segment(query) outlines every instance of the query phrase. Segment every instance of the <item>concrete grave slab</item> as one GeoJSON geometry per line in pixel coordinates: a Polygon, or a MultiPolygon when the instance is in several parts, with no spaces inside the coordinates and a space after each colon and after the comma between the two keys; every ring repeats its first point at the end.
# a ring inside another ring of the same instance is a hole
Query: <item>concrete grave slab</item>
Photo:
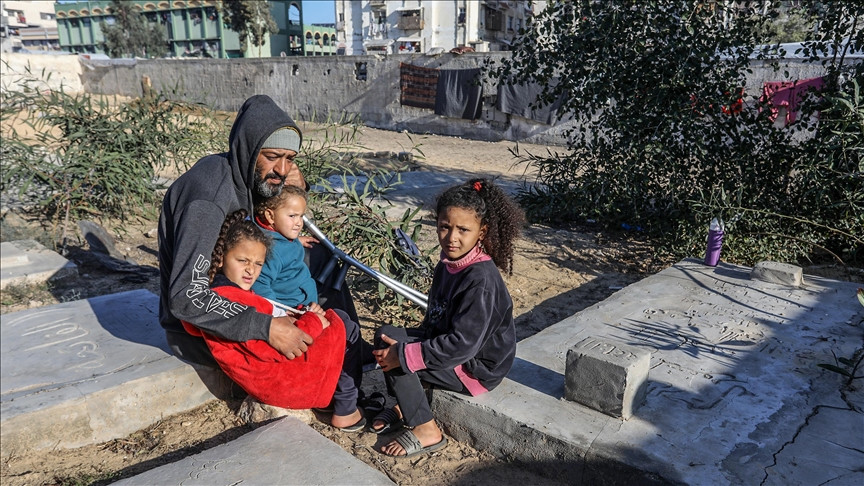
{"type": "Polygon", "coordinates": [[[195,369],[170,354],[158,318],[158,297],[147,290],[136,290],[13,313],[0,315],[0,425],[3,457],[46,448],[71,448],[121,437],[152,424],[165,416],[194,408],[214,398],[212,390],[219,394],[229,385],[221,372],[195,369]]]}
{"type": "Polygon", "coordinates": [[[576,484],[773,484],[796,485],[847,483],[860,477],[864,460],[864,395],[844,389],[845,377],[816,366],[820,363],[833,363],[832,352],[850,358],[864,344],[864,308],[856,300],[855,291],[861,284],[808,276],[800,289],[750,279],[751,268],[723,263],[711,268],[696,260],[686,260],[617,292],[611,297],[519,343],[516,361],[506,380],[494,391],[474,398],[436,390],[433,404],[436,417],[456,439],[503,457],[514,459],[537,471],[576,484]],[[625,422],[573,402],[563,400],[567,351],[586,337],[595,337],[652,352],[650,376],[645,403],[625,422]]]}
{"type": "Polygon", "coordinates": [[[253,431],[237,439],[173,463],[162,466],[133,477],[113,483],[117,485],[168,484],[199,485],[223,484],[264,485],[289,484],[342,485],[394,485],[384,474],[362,462],[310,427],[293,417],[285,417],[253,431]]]}
{"type": "Polygon", "coordinates": [[[48,249],[34,240],[20,240],[0,243],[0,290],[10,285],[37,284],[77,274],[77,266],[57,253],[48,249]]]}

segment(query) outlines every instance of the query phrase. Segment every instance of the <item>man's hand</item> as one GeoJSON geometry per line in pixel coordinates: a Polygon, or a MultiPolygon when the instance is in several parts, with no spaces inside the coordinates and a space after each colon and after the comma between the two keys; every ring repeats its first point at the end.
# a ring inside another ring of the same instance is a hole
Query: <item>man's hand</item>
{"type": "Polygon", "coordinates": [[[308,345],[312,344],[313,340],[309,335],[295,326],[296,319],[288,316],[273,318],[271,322],[268,343],[289,359],[293,359],[299,357],[308,349],[308,345]]]}

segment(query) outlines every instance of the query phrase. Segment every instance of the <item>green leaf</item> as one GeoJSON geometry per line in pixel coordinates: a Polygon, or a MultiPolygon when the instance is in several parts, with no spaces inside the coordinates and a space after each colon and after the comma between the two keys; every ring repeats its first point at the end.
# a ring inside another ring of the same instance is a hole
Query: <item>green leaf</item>
{"type": "Polygon", "coordinates": [[[821,363],[817,365],[817,366],[836,373],[840,374],[844,376],[851,377],[851,373],[844,369],[834,365],[830,364],[821,363]]]}

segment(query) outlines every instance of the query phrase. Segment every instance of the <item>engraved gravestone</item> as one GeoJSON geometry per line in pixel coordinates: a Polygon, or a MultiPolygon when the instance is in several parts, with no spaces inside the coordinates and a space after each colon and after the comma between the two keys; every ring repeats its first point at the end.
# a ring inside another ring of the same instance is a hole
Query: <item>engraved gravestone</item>
{"type": "Polygon", "coordinates": [[[151,292],[142,289],[0,315],[0,416],[3,456],[52,447],[67,448],[119,437],[149,425],[161,417],[197,406],[214,397],[196,370],[171,355],[158,319],[158,297],[151,292]]]}
{"type": "Polygon", "coordinates": [[[577,402],[611,416],[627,420],[644,400],[650,363],[650,353],[635,347],[598,338],[586,338],[568,350],[565,371],[565,399],[577,402]]]}

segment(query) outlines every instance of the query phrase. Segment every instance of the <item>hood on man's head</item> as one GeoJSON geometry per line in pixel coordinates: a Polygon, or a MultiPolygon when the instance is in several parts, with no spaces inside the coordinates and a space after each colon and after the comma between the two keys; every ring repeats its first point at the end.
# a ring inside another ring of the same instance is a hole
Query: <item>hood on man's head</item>
{"type": "Polygon", "coordinates": [[[257,156],[264,144],[277,130],[281,133],[285,129],[290,129],[290,133],[286,133],[284,139],[282,133],[276,138],[281,142],[295,144],[293,139],[296,135],[296,145],[298,150],[302,141],[302,132],[290,116],[283,110],[267,95],[255,95],[246,100],[238,112],[229,137],[229,157],[231,161],[237,182],[251,191],[257,156]]]}

